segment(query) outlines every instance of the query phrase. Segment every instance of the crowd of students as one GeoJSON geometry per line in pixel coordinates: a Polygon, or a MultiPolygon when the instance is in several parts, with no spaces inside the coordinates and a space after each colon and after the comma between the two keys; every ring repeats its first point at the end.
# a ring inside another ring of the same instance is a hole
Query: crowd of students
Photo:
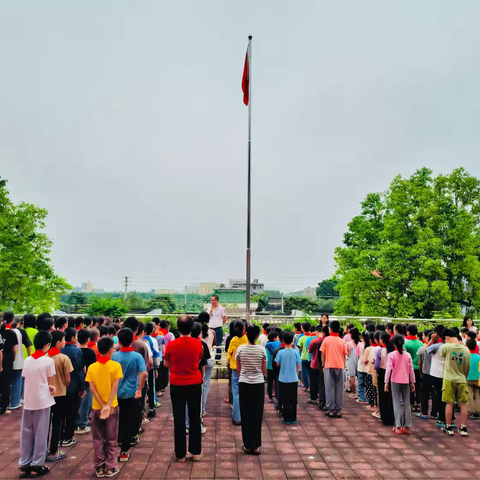
{"type": "MultiPolygon", "coordinates": [[[[5,312],[0,330],[1,378],[0,415],[22,407],[20,476],[35,478],[49,472],[46,462],[56,462],[68,456],[62,448],[75,445],[75,435],[92,434],[96,477],[114,477],[118,472],[118,462],[128,462],[130,449],[139,443],[145,425],[160,406],[159,400],[169,383],[174,421],[175,457],[184,463],[188,448],[194,462],[202,459],[201,436],[207,430],[203,425],[218,333],[208,326],[212,314],[204,311],[195,319],[184,315],[177,320],[179,339],[169,332],[169,322],[156,320],[145,324],[131,316],[122,323],[101,317],[53,318],[47,313],[37,316],[29,314],[18,320],[11,312],[5,312]]],[[[240,320],[232,321],[225,345],[230,382],[230,396],[224,400],[232,405],[232,423],[241,427],[245,454],[260,454],[262,423],[266,382],[268,402],[273,403],[286,425],[297,423],[298,387],[309,393],[308,404],[316,406],[330,418],[341,418],[345,391],[397,434],[411,435],[412,413],[421,419],[433,419],[448,436],[455,435],[455,411],[460,413],[458,434],[468,437],[467,418],[480,418],[479,353],[476,328],[468,317],[461,330],[437,325],[434,329],[419,333],[416,325],[366,323],[362,333],[350,323],[343,332],[339,321],[330,321],[325,314],[319,325],[296,323],[294,333],[264,324],[263,329],[240,320]]]]}

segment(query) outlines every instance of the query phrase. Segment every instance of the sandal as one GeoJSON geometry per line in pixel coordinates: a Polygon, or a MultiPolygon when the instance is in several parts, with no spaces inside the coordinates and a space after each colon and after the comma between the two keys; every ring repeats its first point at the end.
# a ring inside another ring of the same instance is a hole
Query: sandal
{"type": "Polygon", "coordinates": [[[252,454],[252,450],[248,449],[244,447],[242,447],[242,452],[243,450],[244,454],[248,455],[252,454]]]}
{"type": "Polygon", "coordinates": [[[403,434],[403,430],[400,428],[395,428],[397,427],[393,428],[393,433],[398,434],[396,435],[400,435],[403,434]]]}
{"type": "Polygon", "coordinates": [[[112,469],[107,469],[105,473],[105,477],[109,478],[113,477],[118,474],[120,470],[116,468],[110,468],[112,469]]]}
{"type": "Polygon", "coordinates": [[[46,475],[50,472],[50,468],[43,466],[30,466],[29,478],[35,478],[46,475]]]}
{"type": "Polygon", "coordinates": [[[19,468],[20,471],[19,478],[28,478],[30,474],[31,468],[29,465],[27,466],[23,466],[19,468]]]}
{"type": "Polygon", "coordinates": [[[405,430],[405,428],[401,428],[401,432],[406,435],[412,435],[412,432],[410,431],[405,430]]]}
{"type": "Polygon", "coordinates": [[[230,403],[229,398],[224,398],[224,402],[228,404],[230,403]]]}
{"type": "Polygon", "coordinates": [[[100,478],[104,478],[105,476],[105,467],[103,466],[101,466],[97,468],[95,472],[97,477],[100,478]]]}

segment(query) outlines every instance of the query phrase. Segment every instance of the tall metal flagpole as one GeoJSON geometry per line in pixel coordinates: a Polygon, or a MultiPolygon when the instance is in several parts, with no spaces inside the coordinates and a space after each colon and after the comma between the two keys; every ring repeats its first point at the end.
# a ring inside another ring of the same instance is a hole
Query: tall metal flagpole
{"type": "Polygon", "coordinates": [[[251,299],[250,295],[251,289],[251,116],[252,94],[251,82],[252,66],[252,36],[249,36],[247,55],[248,63],[248,163],[247,186],[247,247],[246,270],[246,310],[247,308],[246,319],[248,323],[250,320],[250,307],[251,299]]]}

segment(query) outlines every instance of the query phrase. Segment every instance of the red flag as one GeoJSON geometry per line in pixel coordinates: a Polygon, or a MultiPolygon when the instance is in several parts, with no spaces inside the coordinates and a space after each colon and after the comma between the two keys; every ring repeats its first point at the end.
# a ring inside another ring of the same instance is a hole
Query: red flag
{"type": "Polygon", "coordinates": [[[246,53],[244,69],[242,81],[243,99],[244,104],[248,106],[249,100],[249,75],[248,54],[248,48],[246,53]]]}

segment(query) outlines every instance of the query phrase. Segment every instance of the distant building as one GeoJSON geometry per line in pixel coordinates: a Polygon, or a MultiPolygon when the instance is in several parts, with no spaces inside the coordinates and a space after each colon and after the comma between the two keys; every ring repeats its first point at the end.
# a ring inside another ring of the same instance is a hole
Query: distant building
{"type": "MultiPolygon", "coordinates": [[[[264,285],[263,283],[259,283],[258,279],[255,279],[251,284],[251,295],[257,295],[264,292],[264,285]]],[[[230,288],[233,289],[245,290],[246,292],[246,280],[231,280],[229,281],[230,285],[230,288]]]]}
{"type": "MultiPolygon", "coordinates": [[[[243,316],[246,312],[246,290],[220,288],[215,290],[206,299],[204,306],[205,311],[209,308],[212,295],[217,295],[219,298],[219,303],[227,309],[227,314],[229,317],[236,316],[243,316]]],[[[250,306],[250,313],[254,314],[258,307],[258,303],[252,302],[250,306]]]]}
{"type": "Polygon", "coordinates": [[[176,290],[174,289],[157,289],[153,292],[157,295],[174,295],[176,294],[176,290]]]}
{"type": "Polygon", "coordinates": [[[303,291],[305,296],[309,296],[312,297],[316,296],[316,288],[314,287],[305,287],[303,291]]]}
{"type": "Polygon", "coordinates": [[[197,294],[199,293],[199,289],[198,286],[187,286],[187,294],[197,294]]]}
{"type": "Polygon", "coordinates": [[[198,290],[198,294],[203,295],[208,295],[212,294],[215,290],[223,286],[224,286],[224,284],[213,282],[201,282],[199,285],[198,290]]]}
{"type": "Polygon", "coordinates": [[[85,292],[92,292],[94,288],[92,282],[88,281],[83,283],[82,284],[82,291],[85,292]]]}

